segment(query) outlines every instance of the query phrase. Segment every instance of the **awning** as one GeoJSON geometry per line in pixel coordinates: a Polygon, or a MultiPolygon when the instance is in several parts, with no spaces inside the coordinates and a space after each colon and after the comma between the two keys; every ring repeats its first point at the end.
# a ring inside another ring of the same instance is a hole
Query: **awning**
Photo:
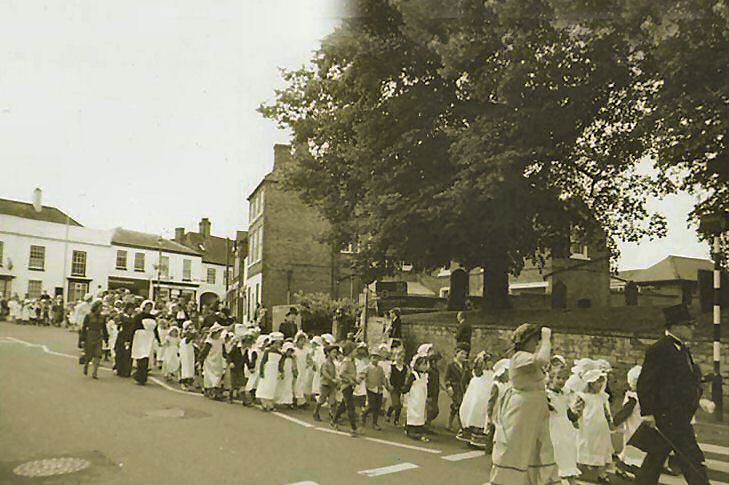
{"type": "Polygon", "coordinates": [[[77,276],[69,276],[66,278],[70,281],[89,282],[90,282],[94,279],[90,278],[77,276]]]}
{"type": "Polygon", "coordinates": [[[527,289],[548,288],[548,282],[544,281],[540,282],[534,282],[518,283],[510,284],[509,289],[512,290],[527,289]]]}
{"type": "Polygon", "coordinates": [[[15,278],[15,275],[11,274],[8,269],[4,267],[0,267],[0,279],[10,279],[15,278]]]}

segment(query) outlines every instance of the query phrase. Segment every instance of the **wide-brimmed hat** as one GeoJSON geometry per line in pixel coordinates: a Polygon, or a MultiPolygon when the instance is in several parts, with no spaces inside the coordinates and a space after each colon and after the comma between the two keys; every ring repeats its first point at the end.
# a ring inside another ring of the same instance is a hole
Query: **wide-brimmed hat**
{"type": "Polygon", "coordinates": [[[587,384],[594,382],[607,375],[601,370],[599,369],[594,369],[585,373],[582,378],[583,382],[587,384]]]}
{"type": "Polygon", "coordinates": [[[291,350],[292,352],[296,348],[294,344],[290,342],[285,342],[282,347],[282,350],[285,352],[291,350]]]}
{"type": "Polygon", "coordinates": [[[320,346],[324,345],[324,342],[321,336],[314,336],[311,340],[311,344],[314,345],[320,346]]]}
{"type": "Polygon", "coordinates": [[[636,386],[642,370],[642,365],[636,365],[629,370],[627,374],[627,382],[631,388],[635,388],[636,386]]]}
{"type": "Polygon", "coordinates": [[[510,359],[501,359],[495,363],[493,367],[494,377],[498,377],[502,375],[510,369],[511,363],[510,359]]]}
{"type": "Polygon", "coordinates": [[[522,345],[534,336],[539,334],[540,330],[540,327],[534,324],[528,323],[524,323],[515,329],[512,334],[512,343],[516,346],[522,345]]]}
{"type": "Polygon", "coordinates": [[[420,356],[427,356],[427,355],[433,348],[433,344],[431,343],[424,343],[419,346],[416,353],[420,356]]]}
{"type": "Polygon", "coordinates": [[[279,332],[272,332],[269,336],[271,341],[274,342],[280,341],[283,342],[285,337],[283,333],[279,332]]]}
{"type": "Polygon", "coordinates": [[[332,351],[340,351],[340,350],[339,346],[335,345],[327,345],[324,347],[324,351],[325,355],[329,355],[332,351]]]}
{"type": "Polygon", "coordinates": [[[322,334],[321,337],[324,341],[330,345],[334,344],[336,341],[335,337],[332,334],[328,333],[324,333],[326,334],[322,334]]]}

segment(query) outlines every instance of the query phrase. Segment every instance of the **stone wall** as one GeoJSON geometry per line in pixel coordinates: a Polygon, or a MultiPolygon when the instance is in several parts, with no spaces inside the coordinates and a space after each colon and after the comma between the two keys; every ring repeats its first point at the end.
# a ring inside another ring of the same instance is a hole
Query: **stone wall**
{"type": "MultiPolygon", "coordinates": [[[[609,385],[619,397],[625,392],[627,371],[636,364],[641,364],[646,350],[655,340],[636,336],[626,333],[604,333],[593,335],[576,332],[554,331],[553,336],[553,352],[564,356],[568,362],[585,357],[596,359],[604,359],[610,362],[614,370],[610,377],[609,385]]],[[[427,342],[434,344],[435,348],[445,356],[441,362],[443,366],[452,359],[455,345],[455,324],[443,324],[406,322],[403,326],[403,335],[408,355],[412,355],[419,344],[427,342]]],[[[491,326],[475,326],[473,330],[471,358],[484,349],[497,360],[505,356],[510,344],[511,328],[491,326]]],[[[700,340],[691,343],[692,354],[705,374],[712,372],[712,341],[700,340]]],[[[725,350],[722,354],[721,368],[725,384],[724,388],[725,402],[729,402],[729,355],[725,350]]],[[[706,386],[706,393],[710,396],[710,385],[706,386]]],[[[723,350],[729,348],[724,341],[723,350]]]]}

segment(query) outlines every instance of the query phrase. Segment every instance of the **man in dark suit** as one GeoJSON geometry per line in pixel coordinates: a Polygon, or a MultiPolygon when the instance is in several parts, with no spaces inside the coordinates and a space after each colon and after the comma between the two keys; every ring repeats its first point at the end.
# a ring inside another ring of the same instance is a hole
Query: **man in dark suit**
{"type": "Polygon", "coordinates": [[[284,334],[284,339],[293,339],[298,331],[298,326],[294,320],[298,314],[298,310],[294,307],[291,307],[286,315],[284,320],[279,327],[279,331],[284,334]]]}
{"type": "Polygon", "coordinates": [[[686,304],[664,308],[666,324],[665,334],[647,350],[637,388],[642,417],[647,425],[658,429],[656,445],[651,446],[637,476],[637,482],[646,485],[657,484],[662,469],[668,455],[673,450],[684,477],[689,485],[705,485],[709,484],[702,451],[699,447],[691,421],[698,407],[702,391],[700,370],[696,364],[686,343],[693,335],[694,324],[686,304]]]}

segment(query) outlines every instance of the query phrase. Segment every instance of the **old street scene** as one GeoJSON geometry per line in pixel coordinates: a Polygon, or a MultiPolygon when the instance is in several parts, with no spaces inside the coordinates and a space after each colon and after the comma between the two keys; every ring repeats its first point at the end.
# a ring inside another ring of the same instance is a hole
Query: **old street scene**
{"type": "Polygon", "coordinates": [[[725,0],[461,0],[77,1],[25,0],[0,3],[0,485],[79,485],[346,485],[350,484],[495,485],[658,484],[729,485],[729,147],[729,2],[725,0]]]}

